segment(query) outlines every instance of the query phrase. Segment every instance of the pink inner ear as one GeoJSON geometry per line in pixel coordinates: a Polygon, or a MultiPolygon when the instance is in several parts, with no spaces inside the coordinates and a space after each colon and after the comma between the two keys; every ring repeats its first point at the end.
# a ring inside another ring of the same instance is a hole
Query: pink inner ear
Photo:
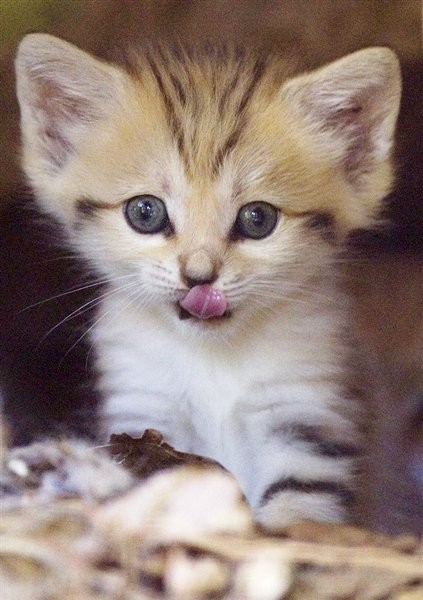
{"type": "Polygon", "coordinates": [[[367,169],[371,160],[373,149],[371,133],[372,122],[368,122],[368,131],[366,131],[366,125],[364,121],[363,106],[357,105],[345,111],[343,118],[346,131],[348,144],[343,163],[348,178],[352,183],[358,179],[361,173],[367,169]]]}
{"type": "Polygon", "coordinates": [[[52,163],[57,167],[62,167],[65,163],[67,158],[73,151],[73,147],[67,139],[63,136],[58,128],[54,128],[53,124],[50,124],[40,133],[45,139],[49,154],[49,157],[52,163]]]}
{"type": "Polygon", "coordinates": [[[341,111],[344,119],[347,124],[349,123],[353,124],[361,117],[357,116],[362,112],[363,108],[361,105],[357,104],[357,105],[352,106],[341,111]]]}
{"type": "Polygon", "coordinates": [[[34,104],[41,124],[39,135],[44,139],[46,151],[51,162],[57,167],[62,167],[69,155],[75,150],[67,135],[67,128],[76,122],[86,122],[93,119],[92,108],[87,100],[81,97],[77,97],[51,79],[46,78],[38,82],[38,96],[34,104]]]}
{"type": "Polygon", "coordinates": [[[339,138],[344,140],[345,150],[342,163],[344,167],[347,178],[353,183],[359,178],[362,173],[368,169],[371,161],[374,148],[372,138],[374,124],[370,110],[366,116],[366,99],[351,98],[349,106],[333,107],[327,115],[325,120],[328,127],[334,131],[339,138]]]}

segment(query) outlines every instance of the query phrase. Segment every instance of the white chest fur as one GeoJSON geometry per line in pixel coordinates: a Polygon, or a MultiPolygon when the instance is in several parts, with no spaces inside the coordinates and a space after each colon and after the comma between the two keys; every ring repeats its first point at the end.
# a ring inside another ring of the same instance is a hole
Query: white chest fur
{"type": "MultiPolygon", "coordinates": [[[[332,311],[318,312],[311,308],[297,316],[295,308],[272,315],[271,323],[255,336],[246,336],[232,345],[219,342],[207,343],[195,336],[181,336],[179,331],[152,313],[121,313],[109,319],[104,318],[99,321],[94,334],[100,372],[100,387],[105,398],[103,413],[107,432],[125,432],[140,435],[144,429],[152,427],[161,431],[169,442],[181,450],[208,456],[220,462],[237,476],[250,500],[261,472],[267,478],[262,458],[264,453],[271,464],[282,452],[275,438],[278,427],[287,422],[341,423],[342,419],[336,410],[339,402],[339,378],[342,368],[343,353],[330,333],[339,329],[339,314],[332,311]]],[[[113,307],[104,304],[104,314],[113,307]]]]}

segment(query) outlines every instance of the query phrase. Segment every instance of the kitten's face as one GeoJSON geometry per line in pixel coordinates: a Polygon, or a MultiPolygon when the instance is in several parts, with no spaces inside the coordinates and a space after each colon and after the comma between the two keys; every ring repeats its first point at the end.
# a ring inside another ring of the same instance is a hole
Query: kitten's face
{"type": "Polygon", "coordinates": [[[326,158],[315,162],[285,127],[269,126],[280,116],[280,103],[274,100],[265,110],[258,105],[251,104],[252,115],[237,144],[221,163],[213,168],[219,146],[233,131],[229,126],[222,132],[218,118],[197,119],[198,128],[206,130],[204,146],[188,158],[172,139],[163,107],[143,89],[138,103],[121,109],[127,120],[113,114],[105,132],[104,124],[79,146],[80,151],[61,178],[61,187],[67,197],[76,199],[68,224],[71,239],[107,278],[133,276],[115,280],[122,287],[128,285],[127,294],[135,311],[151,304],[171,317],[187,331],[232,331],[234,324],[254,314],[257,321],[261,309],[270,308],[307,285],[308,279],[327,266],[331,247],[321,230],[311,228],[312,218],[306,209],[303,214],[293,208],[299,199],[309,200],[315,193],[316,180],[323,181],[319,193],[326,198],[334,193],[333,182],[324,175],[328,167],[326,158]],[[179,302],[189,289],[191,280],[211,280],[213,288],[222,291],[227,301],[227,308],[222,318],[185,319],[186,312],[181,313],[179,302]],[[137,230],[137,216],[144,207],[165,209],[167,218],[154,234],[137,230]],[[256,225],[247,223],[251,214],[259,219],[256,225]]]}
{"type": "Polygon", "coordinates": [[[388,50],[367,50],[382,75],[359,85],[356,66],[363,63],[364,51],[313,74],[287,81],[286,66],[281,61],[229,54],[223,57],[194,59],[179,55],[142,60],[133,75],[103,64],[48,36],[30,36],[18,59],[18,87],[22,110],[25,167],[42,205],[65,225],[71,241],[126,297],[131,310],[144,310],[146,306],[164,314],[185,331],[230,333],[240,322],[254,324],[277,305],[305,293],[313,278],[327,268],[335,251],[327,233],[316,227],[316,214],[331,222],[338,233],[369,223],[379,202],[390,186],[389,143],[398,106],[398,74],[395,59],[388,50]],[[196,310],[181,310],[180,303],[191,288],[216,292],[220,306],[200,318],[196,310]],[[344,98],[335,90],[331,96],[331,83],[348,70],[348,60],[353,63],[344,98]],[[377,103],[370,92],[391,82],[389,97],[377,103]],[[325,84],[327,89],[315,107],[313,97],[325,84]],[[56,69],[52,69],[52,55],[57,57],[56,69]],[[62,73],[66,55],[68,72],[62,73]],[[34,59],[34,44],[40,55],[34,59]],[[40,62],[46,70],[44,79],[40,62]]]}

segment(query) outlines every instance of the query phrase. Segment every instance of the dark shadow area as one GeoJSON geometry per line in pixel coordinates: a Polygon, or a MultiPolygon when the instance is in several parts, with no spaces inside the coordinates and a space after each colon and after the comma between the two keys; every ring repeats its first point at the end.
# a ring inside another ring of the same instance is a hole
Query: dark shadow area
{"type": "Polygon", "coordinates": [[[24,444],[35,438],[53,433],[93,435],[96,399],[92,384],[93,380],[88,341],[77,341],[87,328],[89,312],[60,323],[99,292],[97,288],[52,298],[79,286],[84,279],[82,265],[55,242],[59,237],[56,226],[37,213],[31,200],[23,194],[16,198],[0,216],[0,237],[1,241],[0,264],[0,366],[5,412],[9,422],[11,441],[16,444],[24,444]]]}

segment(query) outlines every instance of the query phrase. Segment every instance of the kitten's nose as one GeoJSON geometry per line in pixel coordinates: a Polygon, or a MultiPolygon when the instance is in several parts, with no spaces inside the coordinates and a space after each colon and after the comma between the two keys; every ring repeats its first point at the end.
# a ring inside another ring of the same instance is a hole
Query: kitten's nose
{"type": "Polygon", "coordinates": [[[181,271],[181,277],[188,287],[193,287],[197,285],[210,284],[214,282],[217,278],[220,264],[216,259],[213,259],[209,252],[203,249],[199,249],[187,255],[186,255],[180,259],[181,271]]]}
{"type": "Polygon", "coordinates": [[[192,278],[185,276],[183,278],[187,286],[191,288],[199,285],[210,284],[214,282],[216,278],[217,277],[207,278],[192,278]]]}

